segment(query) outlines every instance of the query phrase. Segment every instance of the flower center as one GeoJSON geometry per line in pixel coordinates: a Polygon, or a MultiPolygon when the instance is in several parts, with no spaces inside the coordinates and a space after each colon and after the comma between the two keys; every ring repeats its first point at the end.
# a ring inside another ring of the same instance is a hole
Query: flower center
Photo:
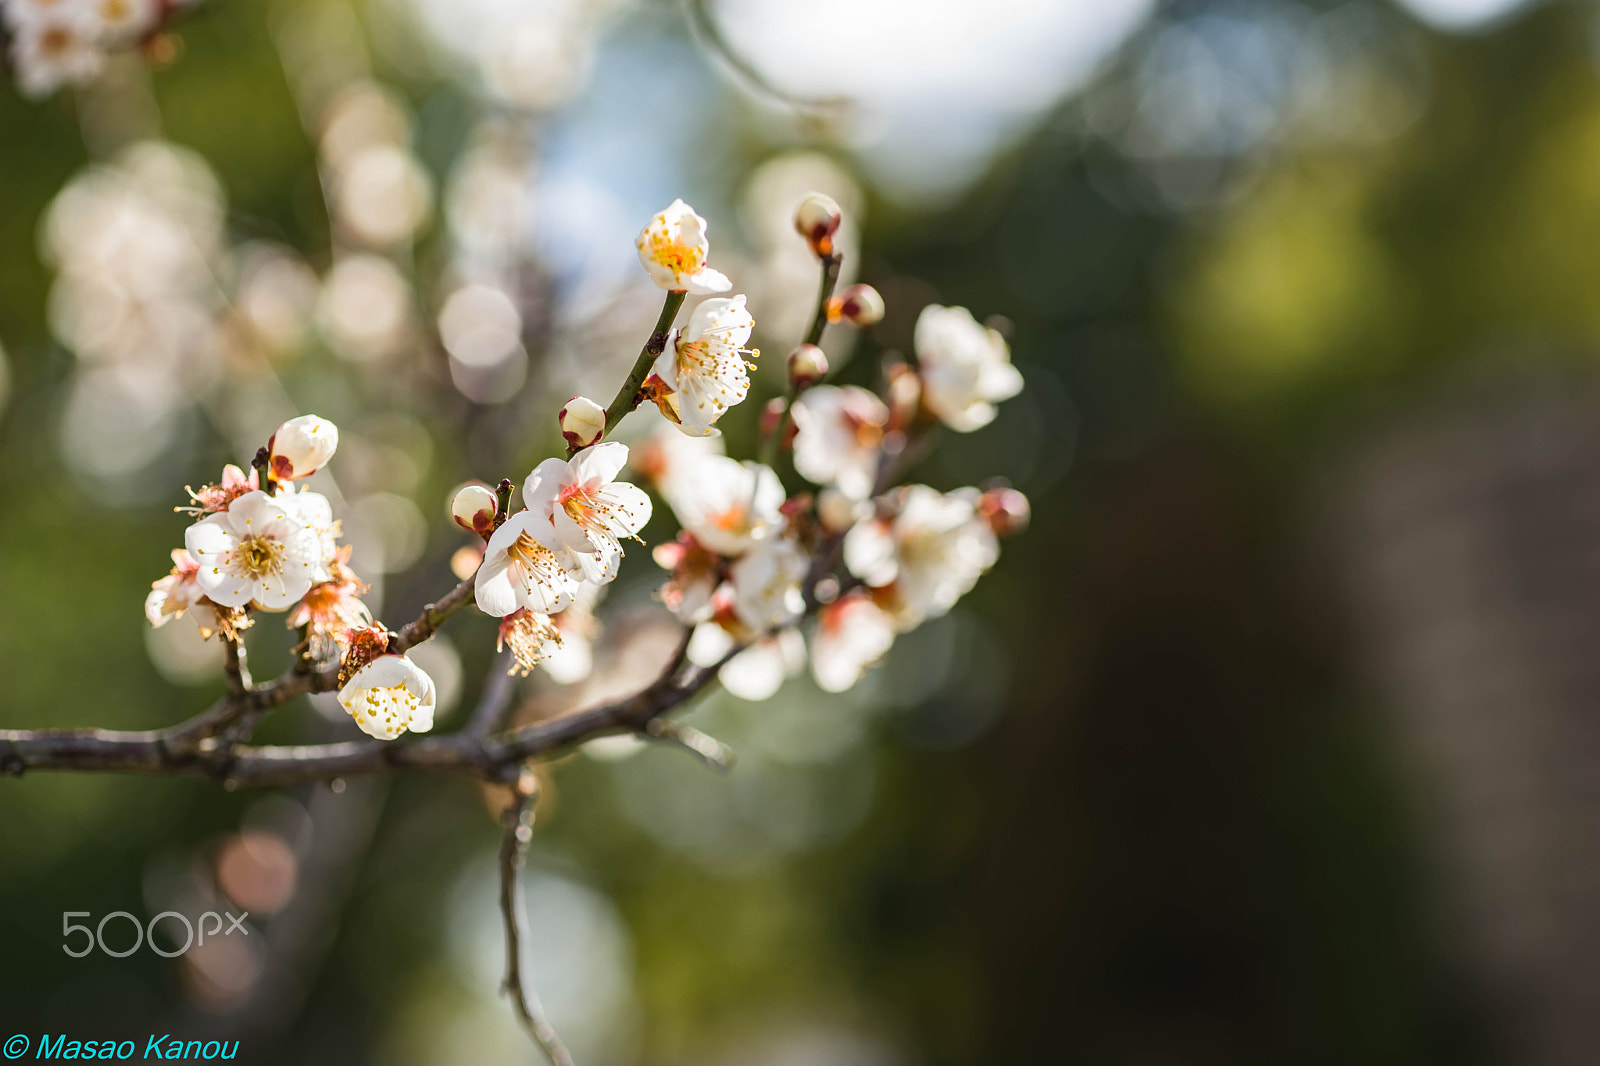
{"type": "Polygon", "coordinates": [[[408,728],[422,700],[402,683],[394,686],[367,688],[358,693],[349,705],[349,712],[357,721],[382,726],[383,733],[396,735],[408,728]]]}
{"type": "Polygon", "coordinates": [[[702,256],[700,250],[677,241],[662,233],[652,233],[650,238],[652,259],[663,267],[677,274],[693,274],[699,271],[702,265],[702,256]]]}
{"type": "Polygon", "coordinates": [[[230,556],[230,562],[246,575],[255,580],[281,572],[284,547],[281,543],[253,534],[242,539],[230,556]]]}
{"type": "Polygon", "coordinates": [[[735,504],[725,510],[711,515],[709,520],[712,526],[718,529],[729,532],[743,532],[748,530],[749,524],[748,510],[744,504],[735,504]]]}
{"type": "Polygon", "coordinates": [[[607,509],[604,503],[584,487],[577,485],[571,485],[562,489],[559,498],[560,505],[570,518],[585,530],[604,529],[604,524],[602,516],[607,509]]]}

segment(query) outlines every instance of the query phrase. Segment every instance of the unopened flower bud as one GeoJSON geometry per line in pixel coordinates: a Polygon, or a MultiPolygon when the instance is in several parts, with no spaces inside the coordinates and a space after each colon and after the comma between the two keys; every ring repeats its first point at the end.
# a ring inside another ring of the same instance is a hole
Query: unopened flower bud
{"type": "Polygon", "coordinates": [[[842,212],[836,201],[824,194],[814,192],[807,195],[797,207],[795,218],[795,228],[808,242],[818,256],[828,257],[833,254],[833,237],[842,223],[842,212]]]}
{"type": "Polygon", "coordinates": [[[889,425],[893,428],[901,428],[910,424],[916,416],[921,399],[922,387],[920,378],[915,370],[903,362],[895,362],[886,368],[887,385],[885,398],[890,410],[889,425]]]}
{"type": "Polygon", "coordinates": [[[870,505],[865,502],[852,499],[836,488],[829,487],[822,490],[817,497],[817,516],[824,529],[833,534],[844,533],[870,512],[870,505]]]}
{"type": "Polygon", "coordinates": [[[870,326],[882,320],[887,309],[880,293],[873,286],[858,283],[848,286],[829,300],[827,307],[827,315],[830,322],[845,322],[858,327],[870,326]]]}
{"type": "Polygon", "coordinates": [[[1008,486],[1000,486],[984,491],[979,500],[978,511],[989,523],[995,534],[1002,537],[1018,535],[1027,529],[1031,516],[1031,506],[1027,497],[1019,491],[1008,486]]]}
{"type": "Polygon", "coordinates": [[[795,390],[801,390],[809,388],[825,378],[829,370],[828,360],[824,352],[820,347],[810,344],[801,344],[788,356],[787,369],[790,383],[795,390]]]}
{"type": "Polygon", "coordinates": [[[450,509],[453,520],[464,529],[486,537],[492,532],[497,511],[497,501],[494,492],[483,484],[471,483],[460,488],[451,499],[450,509]]]}
{"type": "Polygon", "coordinates": [[[597,402],[582,396],[575,396],[559,412],[559,422],[564,439],[574,448],[582,448],[594,444],[604,434],[606,426],[606,412],[597,402]]]}
{"type": "Polygon", "coordinates": [[[305,415],[290,420],[281,425],[268,442],[268,455],[269,469],[273,477],[282,481],[294,480],[310,476],[330,459],[336,450],[338,442],[338,429],[332,422],[313,415],[305,415]]]}

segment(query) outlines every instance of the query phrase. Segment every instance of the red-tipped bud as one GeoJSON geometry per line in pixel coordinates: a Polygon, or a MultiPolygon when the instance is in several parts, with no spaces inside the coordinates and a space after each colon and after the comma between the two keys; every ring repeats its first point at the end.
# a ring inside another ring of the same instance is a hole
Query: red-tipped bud
{"type": "Polygon", "coordinates": [[[822,193],[814,192],[807,195],[797,207],[795,218],[795,229],[804,237],[818,256],[825,257],[834,255],[833,238],[842,223],[842,212],[836,201],[822,193]]]}
{"type": "Polygon", "coordinates": [[[887,378],[886,399],[890,410],[889,427],[901,428],[910,424],[916,416],[921,398],[921,382],[916,371],[903,362],[896,362],[888,367],[886,373],[887,378]]]}
{"type": "Polygon", "coordinates": [[[338,429],[332,422],[313,415],[306,415],[292,419],[280,426],[268,442],[268,463],[272,476],[281,482],[308,477],[329,460],[336,450],[338,442],[338,429]]]}
{"type": "Polygon", "coordinates": [[[801,344],[788,357],[787,366],[788,376],[792,387],[797,391],[810,388],[826,377],[829,371],[827,356],[819,346],[808,344],[801,344]]]}
{"type": "Polygon", "coordinates": [[[827,306],[827,315],[830,322],[845,322],[858,327],[870,326],[882,320],[886,311],[884,300],[880,293],[872,286],[858,283],[848,286],[829,299],[827,306]]]}
{"type": "Polygon", "coordinates": [[[1031,516],[1031,506],[1027,497],[1019,491],[1008,486],[999,486],[983,492],[979,500],[978,511],[989,523],[996,535],[1003,537],[1018,535],[1027,529],[1031,516]]]}
{"type": "Polygon", "coordinates": [[[558,418],[563,436],[569,445],[575,448],[587,447],[598,441],[605,432],[606,422],[606,412],[597,402],[582,396],[575,396],[560,411],[558,418]]]}
{"type": "Polygon", "coordinates": [[[497,500],[494,492],[486,486],[478,483],[469,483],[459,488],[451,499],[450,508],[452,519],[465,530],[487,537],[493,531],[497,508],[497,500]]]}

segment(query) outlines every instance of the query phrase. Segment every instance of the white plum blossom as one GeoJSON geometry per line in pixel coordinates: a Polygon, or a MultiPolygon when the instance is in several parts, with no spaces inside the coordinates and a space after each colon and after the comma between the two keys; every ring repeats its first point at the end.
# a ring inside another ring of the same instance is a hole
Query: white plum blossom
{"type": "Polygon", "coordinates": [[[794,402],[793,417],[797,430],[793,446],[793,458],[796,471],[812,482],[822,485],[834,485],[847,497],[861,501],[871,495],[876,478],[889,411],[878,397],[861,387],[821,385],[807,391],[794,402]]]}
{"type": "MultiPolygon", "coordinates": [[[[776,693],[787,679],[800,672],[806,662],[806,648],[804,639],[796,628],[786,628],[759,638],[722,665],[717,678],[732,695],[755,703],[768,699],[776,693]]],[[[718,622],[705,622],[695,627],[686,651],[688,661],[704,668],[715,667],[738,643],[738,639],[718,622]]]]}
{"type": "Polygon", "coordinates": [[[820,688],[828,692],[844,692],[858,682],[866,669],[886,654],[893,642],[896,631],[895,620],[863,592],[856,590],[819,610],[817,626],[812,638],[811,663],[813,676],[820,688]]]}
{"type": "Polygon", "coordinates": [[[223,512],[210,515],[185,530],[185,546],[199,564],[196,579],[206,596],[223,607],[240,607],[253,603],[267,610],[285,610],[308,591],[324,565],[321,538],[263,492],[257,489],[240,496],[223,512]]]}
{"type": "Polygon", "coordinates": [[[789,625],[800,618],[806,608],[801,587],[811,565],[810,559],[800,547],[786,538],[770,537],[755,542],[751,549],[730,567],[730,579],[734,594],[734,611],[742,623],[758,633],[789,625]]]}
{"type": "Polygon", "coordinates": [[[13,8],[30,14],[10,18],[13,35],[11,57],[19,88],[24,95],[36,98],[45,96],[65,85],[87,82],[98,76],[104,64],[105,55],[97,40],[98,26],[91,12],[78,5],[59,0],[54,5],[6,0],[0,7],[8,12],[13,8]]]}
{"type": "Polygon", "coordinates": [[[709,246],[706,236],[706,221],[681,199],[677,199],[668,208],[657,214],[641,232],[636,242],[640,261],[654,282],[664,289],[702,295],[726,292],[732,285],[725,275],[707,266],[709,246]]]}
{"type": "Polygon", "coordinates": [[[570,553],[559,553],[543,542],[549,538],[536,534],[535,529],[544,525],[531,511],[523,510],[509,517],[490,537],[475,577],[475,596],[478,607],[491,616],[506,617],[522,609],[545,615],[563,610],[571,604],[580,584],[580,571],[570,553]]]}
{"type": "Polygon", "coordinates": [[[470,483],[461,487],[451,498],[450,509],[453,521],[465,530],[483,535],[491,532],[496,515],[498,503],[494,491],[479,483],[470,483]]]}
{"type": "Polygon", "coordinates": [[[725,456],[707,456],[693,462],[692,475],[678,478],[670,484],[664,494],[681,526],[709,551],[731,557],[744,553],[757,541],[782,528],[783,518],[780,510],[786,492],[773,469],[753,462],[741,462],[725,456]]]}
{"type": "Polygon", "coordinates": [[[269,440],[269,468],[274,477],[284,481],[308,477],[331,459],[338,446],[338,429],[332,422],[313,415],[304,415],[285,422],[269,440]]]}
{"type": "Polygon", "coordinates": [[[998,541],[991,527],[978,510],[979,494],[973,488],[944,493],[923,485],[910,485],[898,490],[893,499],[898,508],[893,517],[873,519],[856,525],[845,535],[844,560],[849,571],[870,587],[891,590],[891,609],[903,630],[948,611],[998,559],[998,541]]]}
{"type": "Polygon", "coordinates": [[[548,458],[531,473],[523,485],[523,498],[530,516],[527,527],[535,539],[554,552],[565,569],[575,569],[587,580],[601,585],[615,578],[622,553],[621,538],[635,537],[651,516],[652,507],[648,494],[634,485],[614,480],[627,462],[628,448],[619,442],[604,442],[581,451],[570,460],[548,458]]]}
{"type": "Polygon", "coordinates": [[[745,347],[755,324],[742,294],[729,298],[707,299],[694,309],[686,326],[675,332],[653,365],[653,373],[669,391],[658,403],[666,415],[676,421],[684,433],[696,436],[712,435],[715,423],[728,408],[741,402],[748,394],[750,383],[745,356],[759,354],[745,347]]]}
{"type": "Polygon", "coordinates": [[[154,582],[145,602],[145,614],[152,627],[159,628],[176,617],[185,613],[206,597],[197,580],[199,564],[186,549],[174,549],[171,554],[175,566],[168,575],[154,582]]]}
{"type": "Polygon", "coordinates": [[[386,654],[376,657],[356,671],[339,691],[338,700],[362,731],[380,740],[392,740],[407,731],[426,732],[432,729],[436,699],[435,687],[431,678],[406,655],[386,654]]]}
{"type": "Polygon", "coordinates": [[[636,477],[647,482],[664,495],[671,495],[673,485],[682,479],[697,477],[699,460],[711,456],[725,455],[724,443],[721,436],[692,437],[683,433],[672,423],[657,422],[649,433],[632,444],[630,450],[629,468],[636,477]]]}
{"type": "Polygon", "coordinates": [[[1018,394],[1023,386],[1022,376],[1010,362],[1009,347],[1001,334],[978,323],[966,308],[930,305],[922,311],[915,326],[914,343],[922,384],[922,399],[927,408],[952,429],[966,433],[988,424],[996,415],[994,404],[1018,394]]]}
{"type": "Polygon", "coordinates": [[[595,443],[604,435],[607,421],[606,410],[595,401],[583,396],[573,396],[558,414],[558,421],[563,437],[570,446],[577,448],[587,447],[595,443]]]}

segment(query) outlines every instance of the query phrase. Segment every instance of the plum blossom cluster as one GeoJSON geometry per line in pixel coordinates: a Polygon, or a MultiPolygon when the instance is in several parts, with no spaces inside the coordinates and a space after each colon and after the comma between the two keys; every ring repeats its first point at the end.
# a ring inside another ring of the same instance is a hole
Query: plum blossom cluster
{"type": "Polygon", "coordinates": [[[21,92],[31,97],[44,97],[65,86],[82,84],[99,76],[109,51],[146,46],[179,9],[189,6],[196,0],[0,0],[0,28],[9,40],[7,54],[21,92]]]}
{"type": "Polygon", "coordinates": [[[327,464],[339,446],[335,424],[311,414],[283,423],[259,452],[250,472],[229,464],[218,481],[189,491],[191,504],[177,509],[195,520],[185,531],[184,548],[172,551],[173,571],[154,583],[144,605],[149,622],[158,628],[183,615],[195,620],[206,638],[218,636],[239,650],[242,631],[253,624],[255,614],[286,612],[286,625],[302,633],[301,653],[309,662],[340,661],[343,685],[338,698],[360,728],[372,736],[390,740],[408,730],[425,731],[432,727],[434,684],[407,656],[388,653],[389,635],[377,625],[361,597],[369,589],[349,566],[350,548],[340,543],[341,530],[327,497],[299,483],[327,464]]]}
{"type": "MultiPolygon", "coordinates": [[[[832,242],[841,214],[832,200],[814,194],[801,204],[794,224],[823,268],[815,322],[787,359],[788,389],[762,413],[759,462],[726,455],[718,422],[750,395],[755,317],[729,278],[711,266],[706,221],[680,199],[649,221],[636,242],[641,264],[667,295],[662,319],[612,404],[574,396],[556,414],[568,454],[545,459],[523,478],[518,508],[513,481],[466,484],[449,501],[454,521],[480,544],[457,554],[457,569],[479,610],[500,620],[498,642],[516,675],[542,668],[560,682],[589,670],[595,606],[653,515],[652,495],[623,476],[629,470],[665,505],[679,528],[651,554],[668,575],[657,596],[688,633],[685,656],[744,699],[766,699],[807,664],[822,690],[845,691],[888,651],[896,635],[950,610],[998,559],[1000,539],[1026,527],[1028,500],[1007,485],[949,490],[898,482],[941,426],[964,434],[982,428],[1023,385],[1003,337],[958,306],[923,308],[914,331],[915,363],[888,359],[878,389],[836,382],[821,340],[830,321],[868,329],[886,310],[878,291],[860,283],[834,293],[840,257],[832,242]],[[631,448],[607,436],[621,419],[648,399],[668,420],[631,448]],[[691,292],[704,297],[675,329],[682,303],[691,292]]],[[[312,662],[339,662],[340,702],[363,731],[382,740],[432,727],[434,684],[372,619],[328,500],[302,483],[332,458],[339,440],[332,423],[306,415],[281,425],[247,472],[228,466],[218,482],[191,491],[191,525],[171,573],[156,583],[146,605],[152,625],[186,613],[235,646],[256,613],[282,611],[303,636],[300,653],[312,662]]]]}

